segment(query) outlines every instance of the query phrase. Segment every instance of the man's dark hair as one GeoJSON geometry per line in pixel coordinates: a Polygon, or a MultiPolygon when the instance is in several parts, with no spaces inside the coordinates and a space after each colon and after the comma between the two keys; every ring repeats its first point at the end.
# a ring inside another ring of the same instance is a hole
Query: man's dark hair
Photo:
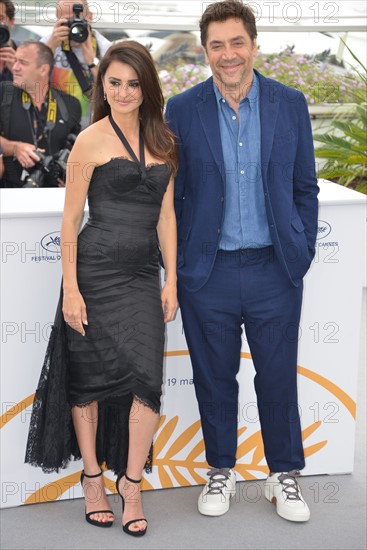
{"type": "Polygon", "coordinates": [[[242,20],[244,26],[252,41],[257,37],[257,33],[255,16],[250,7],[242,3],[241,0],[224,0],[226,1],[216,2],[209,5],[201,17],[200,22],[201,44],[205,49],[207,41],[209,24],[213,22],[223,22],[231,18],[238,20],[242,20]]]}
{"type": "Polygon", "coordinates": [[[52,70],[54,65],[54,58],[52,50],[45,43],[35,40],[28,40],[21,43],[18,47],[19,48],[31,46],[35,46],[37,49],[37,64],[38,68],[41,65],[46,64],[50,66],[50,74],[52,70]]]}
{"type": "Polygon", "coordinates": [[[15,7],[12,1],[10,0],[0,0],[0,4],[1,4],[5,5],[5,9],[6,15],[9,20],[13,20],[15,17],[15,7]]]}

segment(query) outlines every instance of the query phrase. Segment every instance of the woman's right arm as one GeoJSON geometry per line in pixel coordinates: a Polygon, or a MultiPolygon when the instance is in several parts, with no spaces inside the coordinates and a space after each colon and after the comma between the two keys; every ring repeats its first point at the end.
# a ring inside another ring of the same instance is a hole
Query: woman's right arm
{"type": "Polygon", "coordinates": [[[93,172],[93,166],[91,160],[93,156],[93,145],[91,141],[91,128],[79,135],[73,147],[68,159],[66,175],[66,181],[65,200],[61,231],[61,248],[63,279],[63,313],[65,321],[75,330],[85,335],[83,324],[87,324],[87,315],[85,303],[79,290],[77,278],[77,239],[83,217],[85,204],[91,176],[93,172]]]}

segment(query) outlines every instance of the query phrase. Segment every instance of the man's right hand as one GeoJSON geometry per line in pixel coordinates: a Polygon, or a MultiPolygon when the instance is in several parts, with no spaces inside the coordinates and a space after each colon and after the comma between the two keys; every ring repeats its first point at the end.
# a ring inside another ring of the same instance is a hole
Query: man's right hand
{"type": "Polygon", "coordinates": [[[6,66],[12,72],[12,68],[15,61],[15,52],[14,48],[10,45],[8,45],[0,49],[0,66],[2,71],[3,67],[4,66],[6,66]]]}
{"type": "Polygon", "coordinates": [[[68,40],[70,30],[66,23],[67,23],[67,19],[61,17],[56,23],[53,30],[52,34],[50,38],[47,42],[47,45],[52,49],[53,53],[57,47],[61,45],[63,41],[68,40]]]}
{"type": "MultiPolygon", "coordinates": [[[[32,168],[41,158],[36,154],[35,149],[35,145],[23,142],[17,142],[15,149],[15,155],[14,155],[23,168],[32,168]]],[[[45,151],[40,149],[41,153],[45,151]]]]}

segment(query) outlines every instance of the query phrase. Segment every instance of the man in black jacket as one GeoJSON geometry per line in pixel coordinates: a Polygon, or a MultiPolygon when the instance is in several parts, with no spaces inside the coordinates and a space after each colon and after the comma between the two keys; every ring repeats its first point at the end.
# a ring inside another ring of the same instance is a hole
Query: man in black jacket
{"type": "MultiPolygon", "coordinates": [[[[0,41],[0,81],[12,81],[12,67],[15,60],[15,56],[16,44],[9,36],[9,40],[2,44],[0,41]]],[[[0,0],[0,24],[3,36],[5,36],[6,26],[9,34],[14,25],[15,19],[15,6],[11,0],[0,0]]]]}
{"type": "Polygon", "coordinates": [[[53,54],[49,47],[39,41],[27,41],[20,45],[15,53],[15,62],[13,66],[13,82],[0,82],[0,124],[1,144],[3,149],[5,170],[3,187],[21,187],[25,185],[44,186],[62,186],[63,182],[55,169],[55,163],[49,163],[50,155],[56,159],[61,150],[68,149],[70,143],[80,130],[81,107],[78,101],[69,95],[50,87],[50,76],[53,65],[53,54]],[[41,159],[39,152],[44,154],[49,159],[41,159]],[[32,174],[38,176],[33,178],[32,174]]]}

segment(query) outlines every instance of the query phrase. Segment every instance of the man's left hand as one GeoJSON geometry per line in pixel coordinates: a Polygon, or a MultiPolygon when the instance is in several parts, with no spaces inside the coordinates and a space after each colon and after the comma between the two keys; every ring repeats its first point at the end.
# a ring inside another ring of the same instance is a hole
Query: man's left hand
{"type": "Polygon", "coordinates": [[[84,58],[85,63],[88,65],[92,64],[95,57],[95,53],[93,49],[92,36],[92,32],[91,23],[92,15],[90,12],[87,17],[89,24],[89,31],[87,40],[81,44],[81,46],[84,58]]]}
{"type": "Polygon", "coordinates": [[[12,72],[12,68],[15,61],[15,51],[12,46],[8,45],[8,46],[1,48],[0,49],[0,62],[1,62],[12,72]]]}

